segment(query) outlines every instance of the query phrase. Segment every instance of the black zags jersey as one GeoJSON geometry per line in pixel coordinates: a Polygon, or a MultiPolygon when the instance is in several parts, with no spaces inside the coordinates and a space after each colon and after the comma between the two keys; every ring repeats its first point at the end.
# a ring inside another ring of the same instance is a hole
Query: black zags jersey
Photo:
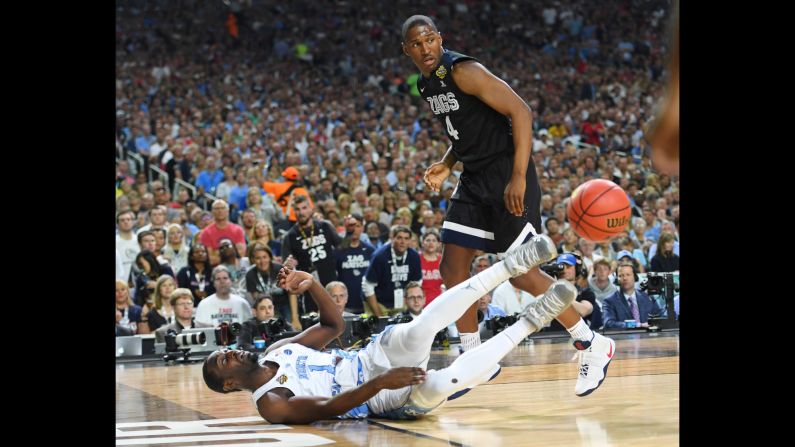
{"type": "Polygon", "coordinates": [[[442,55],[440,65],[432,71],[429,78],[424,78],[421,73],[417,84],[422,98],[427,101],[435,117],[439,119],[452,143],[453,152],[457,160],[463,162],[466,170],[477,170],[486,165],[499,154],[505,152],[514,153],[510,119],[493,109],[476,97],[462,92],[452,79],[452,67],[459,62],[477,59],[451,51],[445,51],[442,55]]]}
{"type": "Polygon", "coordinates": [[[341,240],[332,225],[325,221],[313,220],[315,229],[314,233],[306,232],[306,239],[299,230],[298,222],[284,235],[282,243],[282,255],[285,260],[290,253],[297,259],[297,270],[309,272],[317,271],[320,281],[324,286],[329,282],[336,280],[336,265],[334,257],[334,250],[341,240]]]}

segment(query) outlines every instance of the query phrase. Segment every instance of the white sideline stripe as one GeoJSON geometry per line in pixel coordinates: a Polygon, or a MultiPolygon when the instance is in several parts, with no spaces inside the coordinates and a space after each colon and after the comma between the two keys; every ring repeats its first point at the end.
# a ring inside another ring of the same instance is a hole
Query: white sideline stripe
{"type": "Polygon", "coordinates": [[[262,418],[258,416],[250,416],[248,417],[229,418],[217,419],[209,419],[198,421],[151,421],[128,423],[117,423],[115,427],[120,428],[141,427],[174,424],[184,424],[188,422],[200,423],[208,426],[230,423],[253,422],[262,421],[262,418]]]}
{"type": "MultiPolygon", "coordinates": [[[[195,436],[154,438],[150,438],[127,440],[116,440],[116,446],[131,445],[158,444],[166,444],[196,442],[221,441],[227,441],[251,439],[274,439],[281,442],[276,445],[285,446],[311,446],[329,444],[335,442],[328,439],[315,435],[304,433],[257,433],[253,434],[240,434],[236,435],[230,434],[195,436]]],[[[240,444],[223,444],[239,446],[240,444]]],[[[254,442],[249,445],[255,445],[254,442]]]]}
{"type": "Polygon", "coordinates": [[[444,229],[448,229],[469,235],[491,240],[494,240],[494,233],[479,229],[462,225],[454,222],[444,221],[442,228],[444,229]]]}
{"type": "Polygon", "coordinates": [[[522,231],[519,235],[511,245],[505,252],[498,253],[498,258],[501,259],[503,258],[505,254],[513,250],[523,243],[524,240],[527,236],[530,231],[535,235],[539,234],[535,230],[532,224],[528,222],[525,226],[522,231]]]}
{"type": "Polygon", "coordinates": [[[122,431],[117,430],[116,438],[128,438],[146,436],[158,436],[184,434],[191,434],[214,433],[232,431],[238,431],[281,430],[291,428],[283,425],[246,425],[222,427],[204,426],[200,426],[185,428],[172,428],[157,430],[122,431]]]}

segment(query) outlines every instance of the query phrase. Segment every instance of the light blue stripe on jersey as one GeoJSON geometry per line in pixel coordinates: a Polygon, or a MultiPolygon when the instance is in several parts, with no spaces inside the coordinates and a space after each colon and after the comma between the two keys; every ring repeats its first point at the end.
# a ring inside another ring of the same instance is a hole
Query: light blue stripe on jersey
{"type": "MultiPolygon", "coordinates": [[[[343,418],[366,418],[369,413],[369,408],[366,403],[364,403],[350,410],[340,417],[343,418]]],[[[357,379],[357,386],[364,384],[363,368],[361,360],[357,357],[358,368],[357,379]]]]}

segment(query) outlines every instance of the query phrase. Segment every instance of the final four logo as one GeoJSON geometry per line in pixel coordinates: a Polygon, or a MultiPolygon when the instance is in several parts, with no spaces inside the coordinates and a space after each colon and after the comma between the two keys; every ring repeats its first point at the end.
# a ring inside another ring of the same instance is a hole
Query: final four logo
{"type": "Polygon", "coordinates": [[[447,72],[443,64],[437,70],[435,73],[440,79],[442,79],[446,76],[447,72]]]}
{"type": "Polygon", "coordinates": [[[280,384],[284,384],[288,379],[289,378],[285,375],[281,375],[277,380],[280,384]]]}

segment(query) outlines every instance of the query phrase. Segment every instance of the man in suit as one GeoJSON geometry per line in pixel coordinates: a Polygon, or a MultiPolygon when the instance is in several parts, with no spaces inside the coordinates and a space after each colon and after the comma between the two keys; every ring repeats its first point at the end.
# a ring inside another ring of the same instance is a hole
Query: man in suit
{"type": "Polygon", "coordinates": [[[611,296],[605,299],[603,304],[604,324],[604,329],[615,329],[626,328],[626,320],[636,320],[639,327],[648,327],[648,320],[650,315],[659,315],[661,311],[657,304],[644,292],[634,289],[637,278],[634,268],[631,264],[621,264],[618,268],[617,284],[620,289],[611,296]]]}

